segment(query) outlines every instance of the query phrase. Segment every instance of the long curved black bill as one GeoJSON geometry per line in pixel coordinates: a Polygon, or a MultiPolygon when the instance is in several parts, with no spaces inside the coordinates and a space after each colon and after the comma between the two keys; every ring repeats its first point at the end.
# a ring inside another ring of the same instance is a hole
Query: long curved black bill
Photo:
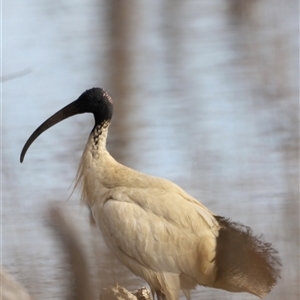
{"type": "Polygon", "coordinates": [[[20,157],[20,162],[22,163],[24,159],[26,153],[31,144],[32,144],[37,137],[49,128],[63,120],[74,115],[86,112],[83,108],[79,99],[77,99],[57,112],[49,118],[36,129],[29,138],[25,144],[22,150],[20,157]]]}

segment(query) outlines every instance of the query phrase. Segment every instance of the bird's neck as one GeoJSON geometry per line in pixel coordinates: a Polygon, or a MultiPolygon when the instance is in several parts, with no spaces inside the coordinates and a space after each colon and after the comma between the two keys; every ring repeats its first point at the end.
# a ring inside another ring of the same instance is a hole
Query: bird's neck
{"type": "Polygon", "coordinates": [[[95,125],[91,133],[89,138],[88,145],[89,150],[93,156],[93,157],[97,159],[100,154],[101,156],[101,153],[106,151],[106,143],[108,131],[108,128],[110,124],[109,120],[99,125],[95,125]]]}
{"type": "Polygon", "coordinates": [[[95,125],[90,135],[85,149],[82,156],[78,171],[77,176],[75,187],[79,184],[82,185],[82,198],[83,202],[87,204],[91,207],[99,197],[99,193],[100,194],[105,191],[105,186],[107,185],[107,181],[111,171],[117,163],[109,154],[106,148],[106,142],[109,124],[109,122],[105,122],[100,125],[95,125]]]}

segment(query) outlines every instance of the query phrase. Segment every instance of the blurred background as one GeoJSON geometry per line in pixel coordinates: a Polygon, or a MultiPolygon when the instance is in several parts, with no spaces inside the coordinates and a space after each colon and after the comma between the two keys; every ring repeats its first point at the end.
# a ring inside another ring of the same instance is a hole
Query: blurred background
{"type": "MultiPolygon", "coordinates": [[[[80,115],[62,122],[43,134],[30,148],[23,164],[18,163],[20,152],[29,135],[47,118],[91,87],[104,87],[114,98],[114,114],[108,142],[108,150],[119,162],[143,172],[172,180],[217,214],[248,225],[257,233],[261,233],[279,252],[283,263],[282,278],[266,299],[299,299],[299,109],[298,96],[299,74],[298,47],[299,41],[297,0],[205,0],[129,1],[105,0],[30,0],[25,1],[2,1],[2,239],[1,244],[2,264],[38,299],[68,299],[69,293],[67,276],[68,268],[64,255],[47,220],[47,207],[56,201],[68,208],[76,220],[79,230],[84,234],[86,247],[93,257],[91,275],[99,289],[116,282],[130,289],[143,286],[144,282],[133,275],[119,264],[106,248],[97,230],[90,227],[88,210],[80,205],[80,192],[76,191],[71,195],[77,168],[83,149],[93,125],[93,116],[80,115]]],[[[255,299],[252,295],[231,293],[200,287],[192,293],[193,299],[255,299]]]]}

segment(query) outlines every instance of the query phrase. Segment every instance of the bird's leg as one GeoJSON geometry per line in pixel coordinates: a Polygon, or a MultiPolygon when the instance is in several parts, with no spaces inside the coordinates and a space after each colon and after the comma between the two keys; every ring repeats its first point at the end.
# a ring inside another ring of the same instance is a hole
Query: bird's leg
{"type": "Polygon", "coordinates": [[[157,300],[167,300],[165,294],[164,294],[160,291],[156,291],[157,300]]]}

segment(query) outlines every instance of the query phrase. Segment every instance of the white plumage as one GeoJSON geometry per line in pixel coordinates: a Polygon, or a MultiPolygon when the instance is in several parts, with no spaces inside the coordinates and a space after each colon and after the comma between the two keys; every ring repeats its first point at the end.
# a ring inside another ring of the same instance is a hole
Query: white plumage
{"type": "Polygon", "coordinates": [[[30,145],[38,135],[61,120],[79,113],[90,112],[95,115],[95,125],[89,138],[80,163],[77,179],[77,183],[82,185],[83,202],[88,205],[95,221],[101,231],[108,246],[116,255],[121,262],[137,275],[145,279],[159,299],[177,300],[181,288],[189,299],[189,291],[198,284],[238,292],[248,292],[261,297],[270,291],[279,276],[279,260],[270,245],[257,239],[248,228],[217,216],[175,184],[167,180],[146,175],[126,167],[115,161],[106,150],[106,139],[112,113],[112,99],[103,89],[91,89],[82,94],[79,98],[58,112],[41,125],[28,140],[23,149],[21,156],[21,162],[30,145]]]}

